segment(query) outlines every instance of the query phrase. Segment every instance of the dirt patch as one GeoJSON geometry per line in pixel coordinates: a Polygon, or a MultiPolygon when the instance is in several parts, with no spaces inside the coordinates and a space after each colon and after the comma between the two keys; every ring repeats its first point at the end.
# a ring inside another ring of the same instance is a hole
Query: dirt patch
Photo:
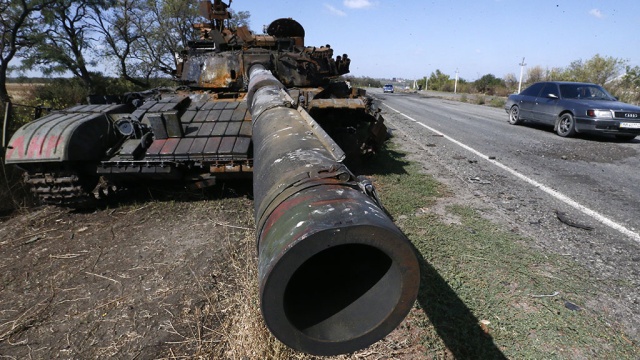
{"type": "Polygon", "coordinates": [[[219,326],[225,319],[224,308],[234,279],[227,276],[233,255],[252,240],[252,202],[245,198],[190,202],[151,202],[100,210],[90,213],[77,213],[53,207],[43,207],[31,213],[3,220],[0,245],[0,354],[21,358],[74,358],[133,357],[153,358],[192,352],[199,344],[191,340],[213,340],[214,335],[202,333],[202,329],[219,326]],[[205,312],[217,315],[206,319],[207,324],[188,323],[182,320],[205,312]]]}

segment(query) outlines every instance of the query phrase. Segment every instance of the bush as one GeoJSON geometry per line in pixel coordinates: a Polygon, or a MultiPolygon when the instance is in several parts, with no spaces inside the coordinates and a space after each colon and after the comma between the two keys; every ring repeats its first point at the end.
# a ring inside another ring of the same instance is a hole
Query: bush
{"type": "Polygon", "coordinates": [[[369,77],[349,77],[345,79],[345,80],[350,82],[351,86],[356,87],[382,87],[383,85],[380,81],[369,77]]]}
{"type": "Polygon", "coordinates": [[[501,97],[495,97],[490,100],[489,105],[492,107],[500,108],[504,108],[505,102],[506,104],[506,99],[501,97]]]}

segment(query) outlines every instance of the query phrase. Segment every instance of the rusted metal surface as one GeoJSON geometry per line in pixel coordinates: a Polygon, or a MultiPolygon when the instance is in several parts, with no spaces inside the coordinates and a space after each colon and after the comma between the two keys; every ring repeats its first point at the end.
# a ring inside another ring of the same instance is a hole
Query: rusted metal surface
{"type": "Polygon", "coordinates": [[[53,113],[30,123],[20,128],[12,137],[7,147],[6,158],[6,164],[37,162],[79,161],[100,158],[114,137],[113,126],[107,115],[114,112],[125,111],[129,107],[125,105],[81,105],[61,112],[53,113]]]}
{"type": "Polygon", "coordinates": [[[195,56],[188,62],[184,65],[182,77],[184,81],[195,87],[203,88],[222,89],[227,88],[236,90],[240,89],[244,86],[243,79],[244,72],[242,66],[242,60],[240,54],[229,52],[212,55],[213,54],[204,54],[200,56],[195,56]]]}
{"type": "Polygon", "coordinates": [[[321,109],[325,109],[329,108],[334,109],[348,109],[352,110],[359,109],[365,109],[365,102],[361,99],[314,99],[309,102],[309,110],[316,108],[321,109]]]}
{"type": "Polygon", "coordinates": [[[248,99],[253,119],[253,138],[255,149],[254,191],[256,227],[258,242],[261,309],[267,325],[277,338],[292,348],[317,355],[331,355],[350,352],[366,347],[387,335],[403,320],[416,299],[419,282],[419,268],[413,247],[373,198],[361,191],[358,181],[340,161],[343,157],[341,151],[329,143],[322,141],[322,128],[313,130],[314,122],[291,106],[291,99],[282,92],[283,86],[265,68],[255,67],[251,71],[248,99]]]}

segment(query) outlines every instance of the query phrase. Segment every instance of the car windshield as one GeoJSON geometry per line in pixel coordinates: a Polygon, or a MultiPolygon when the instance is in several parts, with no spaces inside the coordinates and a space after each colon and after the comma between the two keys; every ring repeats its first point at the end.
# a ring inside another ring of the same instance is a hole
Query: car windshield
{"type": "Polygon", "coordinates": [[[603,88],[597,85],[583,84],[561,84],[560,87],[562,98],[569,99],[601,100],[615,101],[616,99],[612,96],[603,88]]]}

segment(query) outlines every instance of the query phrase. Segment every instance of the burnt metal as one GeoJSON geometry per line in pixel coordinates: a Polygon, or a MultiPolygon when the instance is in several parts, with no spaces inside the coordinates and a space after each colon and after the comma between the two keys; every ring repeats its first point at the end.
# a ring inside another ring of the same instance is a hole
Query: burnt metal
{"type": "Polygon", "coordinates": [[[261,308],[267,325],[275,336],[290,347],[316,355],[332,355],[351,352],[368,346],[381,339],[398,326],[412,307],[417,295],[419,280],[419,267],[414,251],[408,240],[380,207],[372,185],[365,179],[357,179],[340,161],[345,157],[333,142],[323,142],[322,129],[301,109],[292,108],[291,99],[282,91],[283,87],[269,71],[258,66],[251,69],[249,106],[253,117],[255,217],[258,241],[261,308]]]}
{"type": "MultiPolygon", "coordinates": [[[[331,46],[307,46],[304,41],[305,29],[296,21],[289,18],[277,19],[267,29],[267,34],[253,34],[247,27],[230,28],[226,25],[231,17],[227,2],[216,1],[201,1],[200,11],[210,22],[194,26],[202,36],[179,55],[175,77],[181,87],[155,89],[116,96],[91,96],[88,104],[53,112],[18,129],[7,144],[6,163],[18,166],[34,177],[38,173],[56,174],[62,169],[90,179],[85,184],[94,184],[96,176],[111,186],[126,187],[129,183],[152,179],[181,179],[189,185],[204,186],[226,179],[252,176],[254,156],[252,137],[251,115],[247,108],[249,69],[258,64],[274,74],[290,108],[316,124],[309,129],[328,148],[341,153],[339,160],[349,164],[358,164],[359,158],[376,152],[387,138],[387,129],[375,103],[363,90],[354,88],[337,77],[349,71],[350,60],[346,54],[335,56],[331,46]],[[197,180],[202,178],[211,179],[204,182],[197,180]]],[[[36,191],[44,202],[50,202],[52,189],[36,191]]],[[[94,191],[89,190],[85,193],[73,191],[82,199],[89,199],[94,191]]],[[[73,206],[81,202],[70,195],[68,203],[73,206]]],[[[64,199],[55,203],[65,204],[64,199]]]]}

